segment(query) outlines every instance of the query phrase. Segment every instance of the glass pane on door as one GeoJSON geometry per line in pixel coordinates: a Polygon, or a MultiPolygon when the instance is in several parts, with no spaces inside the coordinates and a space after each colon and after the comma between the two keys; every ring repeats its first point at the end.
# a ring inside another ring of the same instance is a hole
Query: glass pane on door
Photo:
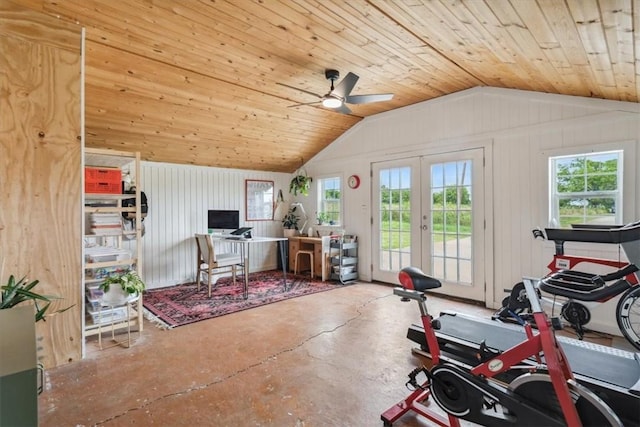
{"type": "Polygon", "coordinates": [[[411,261],[411,167],[397,167],[379,170],[379,207],[378,218],[380,243],[378,253],[379,269],[383,271],[398,271],[404,267],[409,266],[411,261]]]}
{"type": "Polygon", "coordinates": [[[431,249],[430,253],[432,274],[436,277],[445,281],[461,284],[471,284],[473,268],[472,261],[473,228],[472,213],[472,160],[461,160],[441,163],[432,164],[430,170],[430,198],[431,202],[430,211],[431,249]]]}
{"type": "Polygon", "coordinates": [[[484,297],[484,260],[483,149],[474,149],[393,160],[372,164],[372,183],[374,193],[372,223],[372,279],[397,284],[397,274],[403,267],[412,266],[420,268],[427,274],[437,277],[443,284],[435,292],[481,301],[484,297]]]}

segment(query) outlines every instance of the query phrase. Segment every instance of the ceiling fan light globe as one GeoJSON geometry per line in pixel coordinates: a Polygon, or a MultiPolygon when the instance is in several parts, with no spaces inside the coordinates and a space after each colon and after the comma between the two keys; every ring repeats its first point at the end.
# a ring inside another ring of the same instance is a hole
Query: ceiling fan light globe
{"type": "Polygon", "coordinates": [[[341,100],[336,98],[330,97],[331,98],[326,98],[322,101],[322,105],[327,108],[338,108],[343,105],[341,100]]]}

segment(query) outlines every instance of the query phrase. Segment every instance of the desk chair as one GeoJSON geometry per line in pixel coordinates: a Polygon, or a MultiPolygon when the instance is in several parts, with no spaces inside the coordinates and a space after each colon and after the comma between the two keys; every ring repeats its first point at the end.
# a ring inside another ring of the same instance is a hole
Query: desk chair
{"type": "Polygon", "coordinates": [[[294,263],[294,274],[298,274],[298,263],[300,255],[308,255],[311,269],[311,277],[313,280],[314,276],[314,251],[312,250],[298,250],[296,253],[294,263]]]}
{"type": "Polygon", "coordinates": [[[213,277],[215,272],[219,274],[230,271],[232,271],[233,283],[236,284],[236,268],[244,262],[239,254],[235,253],[226,253],[216,254],[212,240],[210,235],[206,234],[195,234],[198,252],[197,253],[197,268],[196,279],[198,286],[198,292],[200,289],[202,272],[207,274],[208,294],[209,298],[211,297],[212,281],[214,285],[217,281],[218,277],[213,277]]]}

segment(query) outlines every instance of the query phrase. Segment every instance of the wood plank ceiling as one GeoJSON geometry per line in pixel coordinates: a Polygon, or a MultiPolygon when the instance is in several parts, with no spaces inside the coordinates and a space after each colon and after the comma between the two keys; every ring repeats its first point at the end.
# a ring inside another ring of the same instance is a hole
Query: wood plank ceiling
{"type": "Polygon", "coordinates": [[[640,0],[322,0],[126,0],[1,0],[18,2],[25,6],[86,27],[86,146],[140,151],[144,160],[282,172],[292,172],[363,118],[479,85],[636,102],[640,99],[640,0]],[[352,114],[344,115],[317,105],[289,106],[318,100],[307,92],[324,95],[330,86],[323,73],[326,68],[339,69],[342,78],[349,71],[361,76],[352,94],[394,93],[392,101],[350,106],[352,114]]]}

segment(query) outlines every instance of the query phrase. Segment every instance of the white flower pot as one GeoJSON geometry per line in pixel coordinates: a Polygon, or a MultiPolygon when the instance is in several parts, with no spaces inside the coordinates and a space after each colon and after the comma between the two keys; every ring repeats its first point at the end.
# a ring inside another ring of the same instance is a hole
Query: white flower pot
{"type": "Polygon", "coordinates": [[[284,230],[283,228],[284,236],[285,237],[293,237],[297,235],[298,231],[299,230],[293,229],[289,229],[285,228],[284,230]]]}
{"type": "Polygon", "coordinates": [[[120,306],[124,305],[128,302],[136,298],[138,296],[135,294],[130,294],[126,293],[118,283],[112,283],[109,287],[109,291],[104,293],[102,299],[102,304],[110,306],[120,306]]]}

